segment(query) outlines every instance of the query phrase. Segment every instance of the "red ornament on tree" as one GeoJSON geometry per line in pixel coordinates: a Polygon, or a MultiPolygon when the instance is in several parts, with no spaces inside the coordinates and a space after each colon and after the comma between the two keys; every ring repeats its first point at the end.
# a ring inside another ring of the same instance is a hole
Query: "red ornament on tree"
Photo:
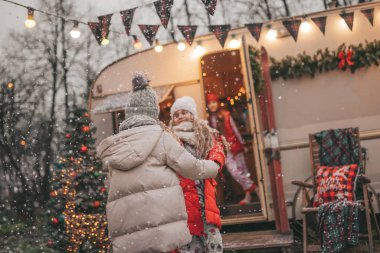
{"type": "Polygon", "coordinates": [[[64,136],[68,139],[71,138],[71,134],[68,133],[64,136]]]}
{"type": "Polygon", "coordinates": [[[85,112],[83,116],[85,117],[89,117],[89,115],[86,111],[86,114],[85,112]]]}
{"type": "Polygon", "coordinates": [[[47,247],[51,248],[54,244],[54,241],[50,239],[50,240],[47,241],[47,247]]]}
{"type": "Polygon", "coordinates": [[[106,188],[102,187],[101,186],[100,192],[102,192],[102,193],[106,191],[106,188]]]}
{"type": "Polygon", "coordinates": [[[54,225],[57,225],[59,222],[60,221],[56,218],[52,218],[52,220],[51,220],[54,225]]]}
{"type": "Polygon", "coordinates": [[[93,207],[96,208],[100,207],[100,202],[98,201],[94,201],[93,203],[93,207]]]}
{"type": "Polygon", "coordinates": [[[57,196],[58,195],[57,191],[52,191],[51,193],[50,191],[50,196],[53,198],[57,196]]]}
{"type": "Polygon", "coordinates": [[[71,171],[73,172],[70,172],[70,176],[72,177],[76,177],[77,173],[75,171],[71,171]]]}
{"type": "Polygon", "coordinates": [[[89,132],[90,131],[90,127],[88,126],[83,126],[82,129],[83,132],[89,132]]]}
{"type": "Polygon", "coordinates": [[[81,152],[86,153],[88,149],[87,146],[83,145],[82,145],[80,149],[81,152]]]}

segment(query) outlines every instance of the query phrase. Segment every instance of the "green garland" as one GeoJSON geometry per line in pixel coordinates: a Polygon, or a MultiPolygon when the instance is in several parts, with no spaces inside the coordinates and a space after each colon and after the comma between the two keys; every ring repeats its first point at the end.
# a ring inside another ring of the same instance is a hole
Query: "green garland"
{"type": "Polygon", "coordinates": [[[273,80],[280,78],[287,79],[299,78],[306,76],[314,77],[318,73],[328,72],[334,70],[340,70],[344,71],[348,69],[353,73],[358,69],[363,68],[367,68],[373,65],[378,66],[380,61],[380,41],[376,41],[361,43],[357,46],[351,45],[347,47],[345,44],[340,45],[336,51],[330,51],[327,49],[323,50],[319,50],[312,56],[306,54],[305,52],[295,57],[288,56],[279,61],[273,58],[269,59],[271,60],[270,72],[273,80]],[[343,67],[339,66],[340,61],[339,54],[341,52],[348,52],[351,51],[352,55],[351,59],[353,63],[350,67],[346,60],[343,67]]]}
{"type": "MultiPolygon", "coordinates": [[[[346,46],[344,43],[338,47],[336,51],[331,51],[326,48],[325,50],[318,50],[314,55],[310,56],[305,53],[299,54],[295,57],[291,56],[287,56],[280,60],[270,58],[271,63],[270,70],[271,79],[275,80],[281,78],[285,80],[304,77],[304,76],[315,77],[316,74],[337,70],[345,71],[349,69],[353,74],[357,69],[366,68],[374,65],[379,67],[380,61],[380,41],[374,40],[376,41],[361,43],[357,46],[353,45],[346,46]],[[352,56],[347,60],[348,51],[352,56]]],[[[262,91],[265,82],[262,75],[262,69],[260,56],[261,54],[260,50],[250,47],[249,50],[250,62],[256,95],[262,91]]]]}
{"type": "Polygon", "coordinates": [[[253,47],[249,47],[249,54],[250,62],[254,84],[255,93],[258,94],[261,92],[264,87],[265,83],[262,73],[261,59],[260,58],[261,54],[260,50],[258,50],[253,47]]]}

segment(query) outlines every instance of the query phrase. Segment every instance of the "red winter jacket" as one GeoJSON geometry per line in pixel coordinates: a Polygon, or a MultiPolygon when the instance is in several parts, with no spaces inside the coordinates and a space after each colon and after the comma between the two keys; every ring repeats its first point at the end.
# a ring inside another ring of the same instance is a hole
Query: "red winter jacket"
{"type": "MultiPolygon", "coordinates": [[[[244,149],[244,145],[239,141],[238,134],[234,128],[235,123],[230,121],[234,119],[232,119],[231,114],[228,110],[222,109],[220,109],[215,115],[217,120],[216,125],[212,125],[210,126],[216,129],[222,134],[223,134],[226,139],[230,144],[230,150],[232,154],[237,154],[243,151],[244,149]]],[[[209,117],[209,121],[211,124],[211,121],[209,117]]]]}
{"type": "MultiPolygon", "coordinates": [[[[204,234],[204,228],[199,198],[195,182],[192,180],[179,176],[181,186],[183,190],[188,217],[188,224],[191,235],[199,236],[204,234]]],[[[216,202],[216,197],[215,195],[217,182],[213,179],[205,179],[204,184],[205,212],[206,220],[208,224],[213,224],[220,228],[221,228],[221,223],[220,212],[216,202]]],[[[214,161],[221,165],[220,170],[224,164],[225,156],[223,146],[220,142],[215,141],[215,144],[209,153],[207,159],[214,161]]]]}

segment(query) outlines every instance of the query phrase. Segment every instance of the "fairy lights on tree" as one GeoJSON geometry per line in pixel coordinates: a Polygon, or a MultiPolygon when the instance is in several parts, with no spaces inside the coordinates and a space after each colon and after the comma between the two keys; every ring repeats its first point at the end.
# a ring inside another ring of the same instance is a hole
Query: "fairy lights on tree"
{"type": "Polygon", "coordinates": [[[52,171],[52,177],[49,207],[48,213],[50,217],[50,225],[52,238],[47,242],[48,246],[53,248],[61,252],[96,252],[103,253],[107,252],[109,243],[107,232],[107,222],[105,212],[105,207],[107,195],[105,184],[105,175],[102,171],[101,162],[96,158],[94,146],[95,140],[91,135],[95,133],[95,129],[91,127],[91,122],[87,111],[79,108],[75,108],[66,120],[66,128],[63,137],[63,147],[61,151],[61,155],[53,166],[52,171]]]}

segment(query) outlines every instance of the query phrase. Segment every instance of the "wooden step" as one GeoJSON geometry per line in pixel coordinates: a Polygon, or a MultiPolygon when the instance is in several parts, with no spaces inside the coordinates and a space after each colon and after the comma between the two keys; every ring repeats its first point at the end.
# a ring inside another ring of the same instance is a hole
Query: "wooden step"
{"type": "Polygon", "coordinates": [[[227,205],[223,205],[219,206],[220,210],[222,216],[227,217],[227,216],[244,215],[249,215],[262,214],[262,210],[261,207],[260,202],[256,201],[258,202],[253,202],[245,205],[233,204],[227,205]]]}
{"type": "MultiPolygon", "coordinates": [[[[357,253],[362,252],[368,252],[368,245],[362,244],[360,244],[354,247],[349,248],[351,249],[347,249],[343,252],[357,253]]],[[[308,245],[307,251],[308,253],[317,252],[321,252],[321,246],[319,245],[308,245]]],[[[374,251],[377,252],[379,251],[374,251]]]]}
{"type": "Polygon", "coordinates": [[[277,248],[277,249],[293,247],[293,239],[291,234],[281,234],[275,231],[258,231],[254,232],[247,232],[231,233],[223,234],[223,243],[225,251],[237,250],[260,249],[268,249],[272,248],[273,249],[277,248]]]}

